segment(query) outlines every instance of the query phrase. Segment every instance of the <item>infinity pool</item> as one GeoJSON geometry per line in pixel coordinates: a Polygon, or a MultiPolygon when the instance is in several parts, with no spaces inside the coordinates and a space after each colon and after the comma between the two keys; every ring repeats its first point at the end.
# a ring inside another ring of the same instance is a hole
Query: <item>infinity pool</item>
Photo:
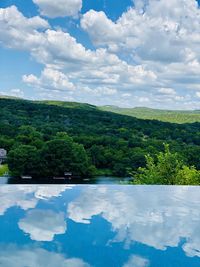
{"type": "Polygon", "coordinates": [[[0,266],[5,267],[86,267],[90,266],[99,267],[200,267],[200,187],[131,186],[105,185],[50,185],[46,186],[42,185],[1,185],[0,193],[0,266]]]}

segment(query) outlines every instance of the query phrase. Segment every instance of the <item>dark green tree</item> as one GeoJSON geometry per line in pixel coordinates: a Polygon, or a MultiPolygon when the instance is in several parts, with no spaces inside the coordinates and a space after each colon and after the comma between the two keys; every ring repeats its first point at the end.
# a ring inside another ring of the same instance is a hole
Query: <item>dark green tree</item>
{"type": "Polygon", "coordinates": [[[39,151],[34,146],[26,145],[20,145],[8,152],[8,158],[7,160],[9,169],[11,173],[11,175],[15,176],[28,175],[34,176],[34,177],[39,175],[41,168],[40,164],[41,164],[39,151]]]}
{"type": "Polygon", "coordinates": [[[83,146],[77,144],[72,141],[74,140],[65,134],[61,133],[56,136],[56,139],[46,142],[42,150],[41,151],[41,155],[44,166],[43,173],[44,175],[49,177],[56,176],[63,176],[65,172],[71,172],[75,175],[80,175],[82,176],[90,174],[91,168],[87,154],[83,146]]]}

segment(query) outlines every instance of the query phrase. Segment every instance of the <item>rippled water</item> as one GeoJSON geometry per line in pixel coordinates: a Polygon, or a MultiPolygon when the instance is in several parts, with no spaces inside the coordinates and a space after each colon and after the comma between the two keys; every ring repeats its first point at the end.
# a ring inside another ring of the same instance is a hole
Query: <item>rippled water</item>
{"type": "Polygon", "coordinates": [[[0,267],[86,267],[86,266],[105,267],[200,267],[200,187],[130,186],[104,185],[84,185],[80,186],[66,185],[51,185],[47,186],[29,185],[2,185],[0,189],[0,267]]]}

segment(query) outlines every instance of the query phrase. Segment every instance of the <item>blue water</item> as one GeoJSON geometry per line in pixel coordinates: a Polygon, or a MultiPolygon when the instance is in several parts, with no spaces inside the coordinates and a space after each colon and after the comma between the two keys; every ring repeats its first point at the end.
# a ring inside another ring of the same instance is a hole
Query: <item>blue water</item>
{"type": "Polygon", "coordinates": [[[200,187],[131,186],[109,185],[40,185],[1,185],[0,193],[0,266],[5,267],[85,267],[89,266],[101,267],[200,267],[200,187]]]}

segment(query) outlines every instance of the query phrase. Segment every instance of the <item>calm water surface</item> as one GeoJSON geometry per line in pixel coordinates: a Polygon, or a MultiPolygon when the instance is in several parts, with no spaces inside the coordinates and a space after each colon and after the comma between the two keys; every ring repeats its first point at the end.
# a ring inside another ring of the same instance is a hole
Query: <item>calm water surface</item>
{"type": "Polygon", "coordinates": [[[200,267],[200,187],[131,186],[107,185],[32,185],[1,185],[0,190],[0,267],[110,267],[200,267]]]}
{"type": "Polygon", "coordinates": [[[4,177],[0,177],[0,184],[39,184],[37,183],[44,184],[120,184],[123,182],[127,182],[131,180],[133,178],[129,177],[124,178],[120,177],[96,176],[98,177],[90,178],[86,179],[88,178],[82,179],[84,178],[77,179],[77,178],[61,180],[57,180],[45,178],[41,178],[36,180],[34,179],[24,179],[20,178],[4,177]]]}

